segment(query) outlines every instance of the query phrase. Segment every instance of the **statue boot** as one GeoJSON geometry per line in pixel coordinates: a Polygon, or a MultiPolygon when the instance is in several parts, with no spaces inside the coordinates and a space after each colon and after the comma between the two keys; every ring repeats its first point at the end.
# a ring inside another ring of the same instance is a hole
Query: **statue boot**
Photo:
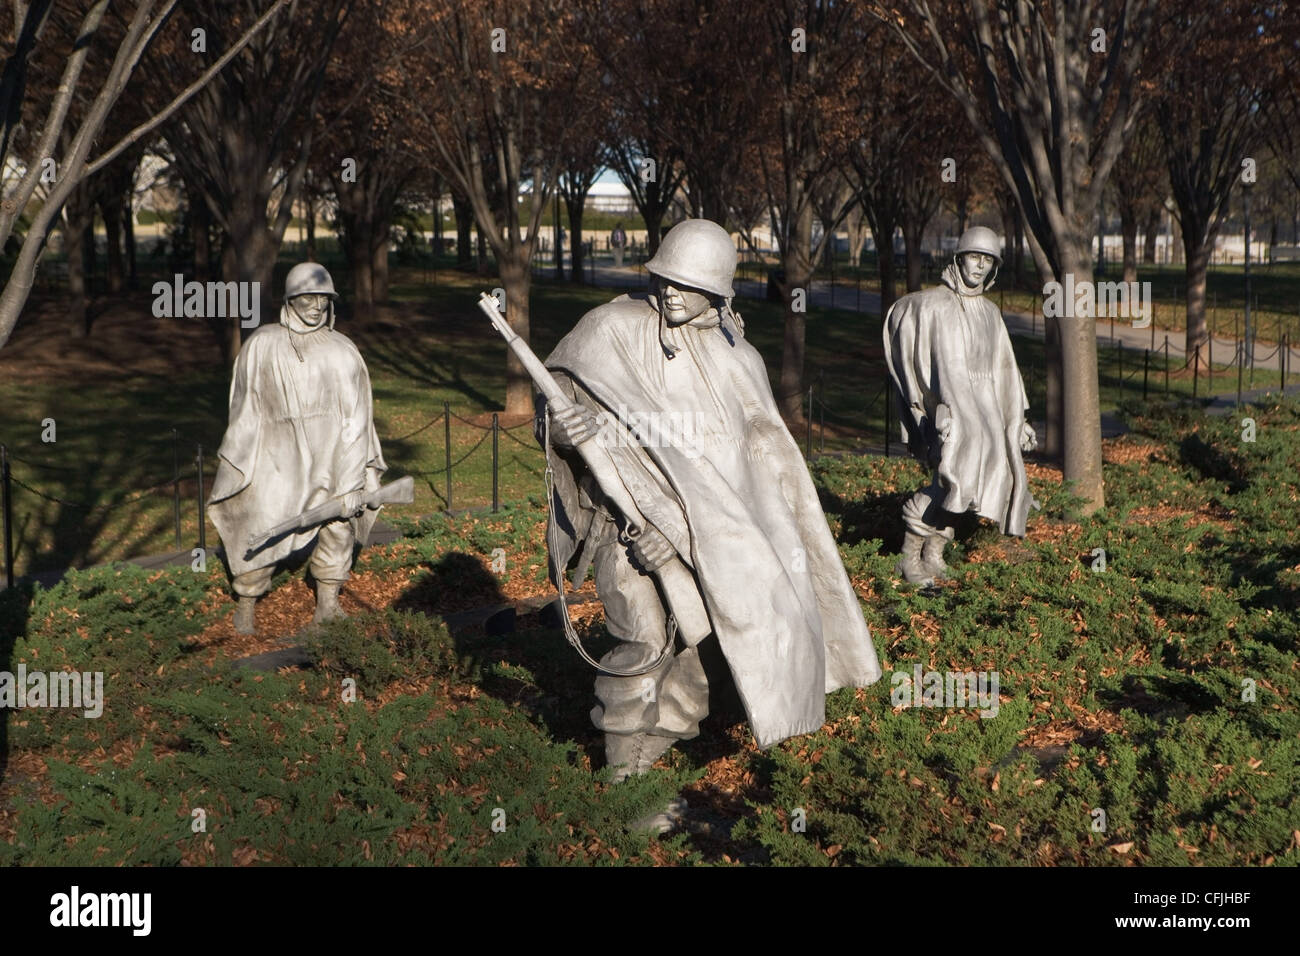
{"type": "Polygon", "coordinates": [[[340,583],[317,582],[317,591],[316,608],[312,623],[318,623],[329,620],[344,618],[348,617],[339,605],[338,600],[340,583]]]}
{"type": "Polygon", "coordinates": [[[257,598],[248,596],[239,596],[234,617],[234,628],[236,633],[246,635],[255,633],[255,609],[257,598]]]}
{"type": "Polygon", "coordinates": [[[897,571],[911,584],[927,587],[934,584],[934,575],[928,568],[922,557],[922,550],[928,538],[907,529],[904,539],[901,558],[897,565],[897,571]]]}
{"type": "Polygon", "coordinates": [[[926,571],[935,581],[950,580],[949,569],[942,556],[947,545],[955,536],[954,529],[948,528],[930,535],[925,538],[922,550],[922,561],[926,571]]]}
{"type": "Polygon", "coordinates": [[[631,776],[646,773],[658,758],[673,746],[674,738],[645,733],[625,734],[606,733],[605,740],[607,765],[616,769],[611,782],[621,782],[631,776]]]}

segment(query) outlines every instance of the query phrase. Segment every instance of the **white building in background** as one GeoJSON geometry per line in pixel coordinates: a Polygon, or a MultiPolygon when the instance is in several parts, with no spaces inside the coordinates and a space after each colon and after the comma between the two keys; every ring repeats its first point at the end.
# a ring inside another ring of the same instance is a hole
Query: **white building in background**
{"type": "Polygon", "coordinates": [[[636,209],[631,193],[621,181],[612,182],[596,182],[588,193],[587,206],[594,211],[613,214],[635,215],[636,209]]]}

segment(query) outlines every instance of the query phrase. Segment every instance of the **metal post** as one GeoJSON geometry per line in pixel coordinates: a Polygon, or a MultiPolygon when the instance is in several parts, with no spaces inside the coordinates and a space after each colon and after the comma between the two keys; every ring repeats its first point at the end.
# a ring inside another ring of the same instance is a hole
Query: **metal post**
{"type": "Polygon", "coordinates": [[[1119,383],[1121,394],[1124,387],[1123,364],[1123,340],[1116,342],[1117,350],[1117,375],[1119,383]]]}
{"type": "Polygon", "coordinates": [[[4,551],[7,587],[11,589],[14,587],[14,565],[12,531],[13,527],[12,510],[12,495],[10,465],[6,446],[0,444],[0,483],[3,495],[3,519],[4,551]]]}
{"type": "Polygon", "coordinates": [[[1251,278],[1250,267],[1251,251],[1250,247],[1251,229],[1251,220],[1250,187],[1247,183],[1243,191],[1244,213],[1244,279],[1245,289],[1244,312],[1244,339],[1246,343],[1246,352],[1245,359],[1250,365],[1253,371],[1254,366],[1253,331],[1251,305],[1251,278]]]}
{"type": "Polygon", "coordinates": [[[1239,407],[1241,403],[1243,366],[1242,349],[1242,343],[1240,339],[1236,342],[1236,347],[1237,381],[1237,390],[1236,403],[1239,407]]]}
{"type": "Polygon", "coordinates": [[[1169,338],[1167,334],[1164,337],[1164,359],[1165,377],[1164,389],[1166,396],[1169,391],[1169,338]]]}
{"type": "Polygon", "coordinates": [[[196,460],[197,468],[198,520],[199,548],[206,553],[206,518],[204,497],[203,468],[203,450],[200,443],[197,447],[197,455],[196,460]]]}
{"type": "Polygon", "coordinates": [[[1146,400],[1148,395],[1148,387],[1149,365],[1150,349],[1144,349],[1143,376],[1143,399],[1146,400]]]}
{"type": "Polygon", "coordinates": [[[451,437],[449,403],[444,401],[445,476],[445,494],[447,511],[450,513],[452,509],[451,456],[451,437]]]}
{"type": "Polygon", "coordinates": [[[179,437],[177,429],[172,428],[173,440],[173,468],[174,472],[173,491],[175,543],[176,551],[182,550],[181,525],[180,484],[179,457],[179,437]]]}
{"type": "Polygon", "coordinates": [[[1287,345],[1286,336],[1283,336],[1279,344],[1280,351],[1279,352],[1280,389],[1284,390],[1286,385],[1286,353],[1287,345]]]}
{"type": "Polygon", "coordinates": [[[492,420],[492,510],[495,514],[499,509],[498,479],[499,451],[499,419],[497,413],[493,413],[492,420]]]}
{"type": "Polygon", "coordinates": [[[1199,362],[1200,346],[1197,344],[1193,358],[1194,376],[1193,398],[1196,398],[1198,394],[1199,376],[1199,362]]]}

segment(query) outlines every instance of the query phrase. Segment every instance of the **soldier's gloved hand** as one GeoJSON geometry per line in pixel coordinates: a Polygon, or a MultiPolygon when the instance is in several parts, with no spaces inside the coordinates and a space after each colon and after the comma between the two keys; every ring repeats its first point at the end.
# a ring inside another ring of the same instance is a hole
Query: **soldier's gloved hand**
{"type": "Polygon", "coordinates": [[[581,444],[598,433],[600,429],[599,421],[594,413],[582,406],[575,403],[563,411],[551,414],[550,437],[555,444],[561,447],[571,448],[581,444]]]}
{"type": "Polygon", "coordinates": [[[676,551],[664,536],[654,528],[648,526],[631,545],[631,553],[636,560],[646,571],[653,572],[675,557],[676,551]]]}
{"type": "Polygon", "coordinates": [[[1020,441],[1021,450],[1024,452],[1030,452],[1035,450],[1038,446],[1036,433],[1032,426],[1026,421],[1022,426],[1020,441]]]}
{"type": "Polygon", "coordinates": [[[351,518],[357,516],[364,510],[365,504],[365,492],[362,490],[357,490],[342,496],[342,503],[340,509],[340,517],[345,518],[351,518]]]}
{"type": "Polygon", "coordinates": [[[935,422],[936,432],[943,444],[951,441],[954,419],[949,408],[944,404],[940,404],[935,411],[935,422]]]}

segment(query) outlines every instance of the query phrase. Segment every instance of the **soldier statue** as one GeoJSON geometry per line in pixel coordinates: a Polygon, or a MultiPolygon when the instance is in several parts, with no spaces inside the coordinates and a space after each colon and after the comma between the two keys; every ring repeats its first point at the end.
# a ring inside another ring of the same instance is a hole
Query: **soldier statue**
{"type": "Polygon", "coordinates": [[[256,599],[267,592],[277,564],[293,553],[311,546],[310,570],[317,586],[315,622],[343,616],[338,601],[340,587],[349,579],[356,541],[365,542],[377,515],[365,497],[379,489],[379,476],[386,468],[374,426],[371,386],[365,364],[353,343],[334,327],[336,294],[329,271],[315,262],[297,264],[288,274],[279,324],[261,326],[244,342],[236,360],[230,394],[229,424],[219,451],[220,462],[208,512],[220,534],[238,600],[234,625],[238,633],[254,633],[256,599]],[[254,549],[249,542],[261,533],[314,508],[330,511],[331,518],[276,537],[254,549]]]}
{"type": "Polygon", "coordinates": [[[916,493],[903,507],[905,534],[899,571],[908,582],[927,587],[945,578],[944,547],[954,538],[954,518],[969,511],[996,521],[1005,534],[1023,536],[1030,507],[1038,507],[1029,491],[1022,454],[1037,447],[1035,431],[1024,418],[1029,403],[1000,311],[984,294],[992,286],[1002,259],[998,237],[989,228],[978,226],[967,230],[960,238],[953,261],[944,268],[939,286],[900,297],[889,310],[883,329],[885,357],[893,385],[903,437],[911,453],[933,470],[932,484],[916,493]]]}
{"type": "Polygon", "coordinates": [[[555,478],[548,540],[553,575],[559,586],[572,562],[575,587],[593,569],[608,632],[620,643],[600,660],[592,719],[604,735],[607,762],[617,780],[645,772],[674,742],[695,737],[708,710],[709,687],[698,651],[698,642],[716,636],[760,748],[823,726],[827,692],[875,683],[881,672],[871,637],[805,463],[775,404],[763,358],[745,338],[742,320],[731,308],[737,249],[724,228],[699,218],[672,227],[646,267],[652,278],[649,293],[622,295],[584,315],[544,362],[571,403],[539,418],[539,431],[555,478]],[[616,468],[618,489],[598,483],[575,448],[596,440],[616,468]],[[703,607],[690,633],[676,633],[675,609],[691,603],[703,607]],[[634,502],[646,527],[629,541],[629,519],[612,500],[634,502]],[[689,601],[663,587],[671,568],[690,591],[689,601]]]}

